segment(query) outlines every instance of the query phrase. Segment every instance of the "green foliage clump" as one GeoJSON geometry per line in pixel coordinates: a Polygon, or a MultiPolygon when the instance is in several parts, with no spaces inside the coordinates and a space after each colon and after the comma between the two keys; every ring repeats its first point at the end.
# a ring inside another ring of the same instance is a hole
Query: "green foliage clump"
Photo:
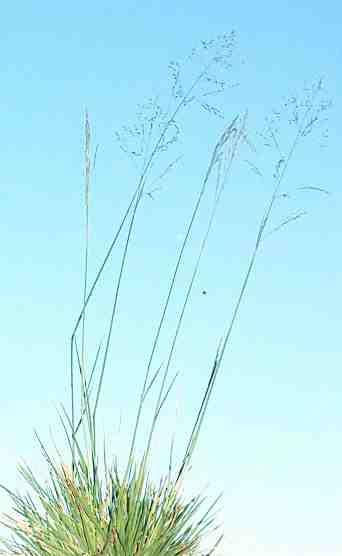
{"type": "Polygon", "coordinates": [[[198,555],[204,533],[213,526],[212,508],[199,515],[203,500],[199,495],[186,502],[180,493],[180,482],[174,482],[167,476],[156,488],[149,479],[143,465],[132,466],[128,476],[121,480],[116,466],[106,472],[106,484],[102,486],[95,476],[95,482],[89,466],[83,458],[73,471],[65,465],[56,465],[49,457],[50,486],[43,487],[27,466],[20,468],[21,474],[30,486],[35,496],[35,501],[32,497],[9,493],[15,505],[15,517],[6,516],[8,526],[18,539],[4,542],[10,554],[38,556],[106,556],[157,556],[198,555]]]}

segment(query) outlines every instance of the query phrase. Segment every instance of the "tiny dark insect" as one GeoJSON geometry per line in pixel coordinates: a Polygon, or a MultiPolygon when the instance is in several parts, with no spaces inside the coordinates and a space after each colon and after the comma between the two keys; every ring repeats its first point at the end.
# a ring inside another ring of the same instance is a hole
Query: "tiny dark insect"
{"type": "Polygon", "coordinates": [[[202,292],[202,295],[206,295],[207,293],[206,289],[205,291],[204,289],[202,292]]]}

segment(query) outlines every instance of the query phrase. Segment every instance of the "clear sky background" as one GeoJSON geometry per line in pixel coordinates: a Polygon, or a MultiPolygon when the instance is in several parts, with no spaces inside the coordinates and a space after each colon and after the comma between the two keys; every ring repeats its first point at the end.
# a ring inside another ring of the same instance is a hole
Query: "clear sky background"
{"type": "MultiPolygon", "coordinates": [[[[44,468],[32,433],[35,427],[49,443],[49,425],[59,439],[56,404],[68,401],[68,339],[82,299],[83,191],[83,119],[85,105],[89,108],[95,143],[99,144],[95,177],[91,192],[90,264],[92,277],[135,186],[135,170],[115,142],[115,131],[135,119],[136,104],[166,88],[169,60],[182,60],[200,41],[236,29],[237,45],[228,79],[240,85],[226,90],[222,103],[227,121],[248,108],[248,131],[258,147],[256,155],[244,149],[227,186],[186,317],[172,370],[182,372],[163,415],[154,449],[154,473],[164,473],[171,432],[176,430],[176,452],[180,457],[206,382],[220,334],[225,330],[272,183],[270,179],[261,182],[246,162],[246,158],[264,169],[266,178],[272,174],[275,154],[263,149],[256,133],[262,127],[264,118],[288,96],[302,92],[304,84],[323,76],[327,98],[334,100],[327,124],[300,146],[283,186],[292,196],[279,203],[274,219],[275,225],[295,209],[305,209],[309,214],[268,239],[258,261],[218,380],[193,465],[189,488],[210,483],[210,493],[224,492],[222,515],[226,534],[223,553],[235,555],[328,556],[341,553],[342,453],[341,302],[342,241],[341,150],[341,7],[339,1],[316,2],[181,2],[108,2],[12,2],[3,4],[0,23],[1,89],[0,235],[1,239],[0,312],[1,387],[0,392],[0,481],[14,489],[19,483],[15,465],[23,457],[43,476],[44,468]],[[295,189],[306,185],[329,189],[329,195],[295,189]],[[322,132],[328,126],[329,132],[322,145],[322,132]]],[[[201,111],[188,111],[183,119],[181,139],[166,162],[182,153],[184,157],[154,199],[144,198],[138,218],[119,305],[102,406],[101,424],[115,453],[124,454],[148,354],[173,265],[213,144],[224,123],[201,111]]],[[[212,183],[189,247],[186,264],[180,275],[156,364],[163,360],[193,257],[197,251],[211,202],[212,183]]],[[[91,347],[102,337],[109,314],[118,255],[116,251],[92,310],[88,336],[91,347]]],[[[291,132],[284,116],[280,123],[280,135],[287,143],[291,132]]],[[[0,510],[8,510],[8,498],[0,493],[0,510]]]]}

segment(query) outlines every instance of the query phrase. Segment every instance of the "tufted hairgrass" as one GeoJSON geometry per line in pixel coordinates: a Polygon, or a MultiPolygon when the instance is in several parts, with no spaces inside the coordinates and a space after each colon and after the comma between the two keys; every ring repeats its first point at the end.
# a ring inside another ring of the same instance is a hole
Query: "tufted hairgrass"
{"type": "MultiPolygon", "coordinates": [[[[155,181],[153,172],[162,154],[171,149],[177,141],[180,130],[178,119],[182,111],[190,104],[199,104],[204,110],[220,117],[220,111],[203,100],[208,94],[206,86],[221,82],[212,75],[216,70],[228,67],[235,40],[235,34],[221,36],[216,41],[202,42],[202,51],[210,58],[186,89],[181,84],[181,67],[175,63],[171,63],[172,89],[168,109],[164,110],[156,99],[144,105],[140,127],[124,128],[129,140],[138,141],[138,148],[129,149],[122,133],[117,136],[124,150],[141,165],[137,184],[93,282],[89,284],[88,267],[89,225],[89,192],[96,155],[92,150],[91,128],[88,113],[85,118],[85,228],[83,304],[72,331],[70,345],[70,376],[71,408],[69,413],[63,406],[60,418],[70,452],[70,462],[53,459],[38,436],[38,440],[49,471],[49,482],[44,487],[27,465],[18,468],[33,494],[17,494],[3,486],[13,502],[14,516],[6,515],[2,522],[12,533],[12,540],[2,540],[7,555],[44,556],[199,556],[204,538],[217,530],[215,512],[218,499],[208,506],[201,495],[186,500],[181,488],[194,453],[213,389],[261,246],[269,234],[301,216],[297,214],[289,217],[274,228],[269,227],[273,209],[279,198],[285,175],[299,143],[314,126],[321,83],[312,88],[307,102],[302,105],[292,142],[286,154],[279,149],[270,198],[264,212],[232,315],[218,344],[204,394],[180,464],[175,468],[172,464],[157,485],[153,484],[148,472],[152,440],[160,414],[176,379],[168,375],[184,317],[226,182],[242,144],[247,144],[247,113],[235,116],[224,128],[212,150],[170,279],[170,284],[162,306],[143,381],[125,470],[121,475],[116,462],[109,466],[105,450],[103,455],[104,473],[100,472],[97,432],[97,415],[113,332],[115,328],[117,306],[138,211],[144,196],[150,195],[159,188],[148,189],[155,181]],[[183,261],[194,224],[198,216],[206,190],[213,181],[216,185],[214,200],[193,269],[190,275],[165,364],[152,373],[156,351],[174,290],[177,276],[183,261]],[[89,369],[87,365],[87,310],[120,237],[126,232],[109,324],[103,345],[99,345],[89,369]],[[139,459],[136,454],[136,443],[143,408],[150,394],[158,385],[154,410],[143,454],[139,459]],[[79,440],[80,429],[84,432],[85,446],[79,440]],[[76,371],[80,378],[80,388],[76,389],[76,371]],[[80,408],[78,416],[76,398],[80,408]]],[[[218,533],[209,554],[217,548],[223,535],[218,533]]],[[[161,178],[174,167],[172,161],[160,172],[161,178]]]]}

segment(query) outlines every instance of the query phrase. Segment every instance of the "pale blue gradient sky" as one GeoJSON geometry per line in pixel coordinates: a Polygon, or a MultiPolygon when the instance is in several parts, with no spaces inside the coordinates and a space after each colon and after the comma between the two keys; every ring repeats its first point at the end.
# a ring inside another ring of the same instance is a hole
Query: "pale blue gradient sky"
{"type": "MultiPolygon", "coordinates": [[[[286,190],[307,184],[325,187],[333,193],[329,197],[299,194],[294,207],[308,209],[307,217],[271,238],[259,259],[219,378],[193,466],[192,487],[209,482],[212,493],[223,490],[227,553],[235,555],[328,556],[342,552],[342,537],[340,523],[342,493],[341,328],[342,225],[341,164],[341,30],[342,9],[339,2],[230,3],[216,0],[209,2],[65,2],[54,3],[12,1],[3,5],[0,23],[1,81],[0,187],[1,283],[0,343],[2,367],[0,399],[0,432],[1,482],[16,487],[15,463],[21,456],[41,470],[40,458],[32,436],[35,427],[48,439],[48,425],[58,428],[54,404],[67,400],[67,374],[68,338],[81,300],[82,190],[82,122],[84,106],[88,105],[99,148],[96,177],[91,194],[91,271],[101,257],[134,186],[133,172],[114,140],[115,129],[134,119],[135,105],[156,92],[165,78],[168,61],[182,57],[200,41],[236,29],[238,41],[234,78],[242,84],[226,94],[225,111],[228,121],[240,110],[249,109],[249,129],[257,128],[269,110],[306,82],[322,76],[334,105],[329,114],[329,137],[323,150],[315,136],[300,150],[286,182],[286,190]]],[[[103,404],[103,429],[112,436],[113,450],[124,452],[143,370],[168,278],[208,155],[221,124],[199,113],[185,119],[182,148],[186,157],[155,201],[144,200],[124,282],[103,404]],[[116,433],[122,412],[121,433],[116,433]]],[[[181,377],[162,421],[156,446],[155,470],[164,469],[169,432],[176,427],[180,455],[206,379],[216,344],[229,316],[269,191],[241,161],[227,189],[184,327],[173,370],[181,369],[181,377]]],[[[100,338],[115,262],[93,316],[94,341],[100,338]]],[[[182,273],[175,296],[176,307],[185,281],[182,273]]],[[[197,229],[189,252],[194,254],[201,234],[197,229]]],[[[0,493],[0,509],[8,508],[8,500],[0,493]]]]}

